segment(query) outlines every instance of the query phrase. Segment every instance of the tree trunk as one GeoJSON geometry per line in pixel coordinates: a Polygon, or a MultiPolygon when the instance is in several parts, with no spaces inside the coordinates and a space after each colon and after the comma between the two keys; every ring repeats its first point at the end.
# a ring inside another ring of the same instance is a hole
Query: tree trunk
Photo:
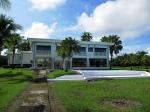
{"type": "Polygon", "coordinates": [[[131,66],[131,70],[133,70],[132,65],[131,66]]]}
{"type": "Polygon", "coordinates": [[[14,63],[15,53],[15,49],[13,49],[12,62],[12,69],[14,69],[14,63]]]}
{"type": "Polygon", "coordinates": [[[66,67],[65,66],[65,58],[63,58],[62,68],[64,71],[66,67]]]}

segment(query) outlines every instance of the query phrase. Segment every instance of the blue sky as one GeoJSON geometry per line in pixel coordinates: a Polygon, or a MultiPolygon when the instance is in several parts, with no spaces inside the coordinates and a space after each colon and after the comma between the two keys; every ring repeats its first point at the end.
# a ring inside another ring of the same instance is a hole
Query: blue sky
{"type": "Polygon", "coordinates": [[[26,37],[26,38],[30,37],[35,38],[49,38],[62,39],[69,36],[79,39],[83,31],[90,31],[93,35],[93,41],[99,41],[102,36],[106,35],[116,34],[121,37],[124,47],[123,51],[120,53],[131,52],[135,52],[139,50],[145,50],[150,53],[150,13],[150,1],[148,0],[108,0],[11,0],[12,5],[11,10],[3,13],[13,18],[15,22],[23,26],[24,30],[20,33],[26,37]]]}

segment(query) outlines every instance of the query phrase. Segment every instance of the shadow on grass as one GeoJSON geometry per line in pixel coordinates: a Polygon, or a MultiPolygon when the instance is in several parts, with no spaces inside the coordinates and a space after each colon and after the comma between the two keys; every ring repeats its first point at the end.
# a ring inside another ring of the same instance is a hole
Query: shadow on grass
{"type": "Polygon", "coordinates": [[[21,72],[14,73],[11,71],[7,72],[2,74],[0,74],[0,78],[3,79],[5,79],[0,81],[0,82],[4,82],[8,84],[13,84],[25,82],[29,82],[34,80],[32,76],[26,75],[25,75],[21,72]]]}
{"type": "Polygon", "coordinates": [[[10,72],[6,72],[2,74],[0,74],[0,78],[7,78],[16,77],[20,75],[24,75],[23,74],[22,72],[12,73],[12,71],[8,71],[10,72]]]}

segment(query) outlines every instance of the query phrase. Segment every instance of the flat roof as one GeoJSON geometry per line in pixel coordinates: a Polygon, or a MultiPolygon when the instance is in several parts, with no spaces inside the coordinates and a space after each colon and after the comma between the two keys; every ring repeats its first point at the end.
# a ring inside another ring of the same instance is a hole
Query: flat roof
{"type": "MultiPolygon", "coordinates": [[[[33,38],[29,38],[27,39],[31,42],[44,42],[49,43],[52,42],[59,43],[63,40],[55,39],[47,39],[33,38]]],[[[81,44],[92,44],[105,45],[109,45],[110,46],[114,44],[112,43],[103,42],[89,41],[82,41],[76,40],[81,44]]]]}

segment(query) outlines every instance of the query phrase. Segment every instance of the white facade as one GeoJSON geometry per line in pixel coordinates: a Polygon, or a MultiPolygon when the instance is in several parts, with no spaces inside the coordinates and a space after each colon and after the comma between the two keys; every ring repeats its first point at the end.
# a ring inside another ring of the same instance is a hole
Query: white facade
{"type": "MultiPolygon", "coordinates": [[[[14,58],[14,64],[17,65],[22,65],[20,66],[32,64],[33,56],[32,51],[22,51],[19,53],[15,53],[14,58]]],[[[8,53],[8,64],[11,65],[12,63],[12,59],[13,57],[11,52],[9,55],[8,53]]]]}
{"type": "MultiPolygon", "coordinates": [[[[113,44],[108,43],[100,42],[79,41],[80,47],[80,52],[78,53],[74,53],[74,54],[71,60],[71,66],[69,66],[73,69],[109,69],[109,47],[113,44]]],[[[32,44],[32,45],[31,49],[33,54],[32,56],[33,61],[32,62],[33,68],[38,68],[42,67],[54,69],[55,68],[62,63],[62,58],[61,57],[57,55],[57,51],[56,50],[59,45],[59,44],[61,41],[62,40],[48,39],[42,39],[28,38],[28,39],[32,44]]]]}

